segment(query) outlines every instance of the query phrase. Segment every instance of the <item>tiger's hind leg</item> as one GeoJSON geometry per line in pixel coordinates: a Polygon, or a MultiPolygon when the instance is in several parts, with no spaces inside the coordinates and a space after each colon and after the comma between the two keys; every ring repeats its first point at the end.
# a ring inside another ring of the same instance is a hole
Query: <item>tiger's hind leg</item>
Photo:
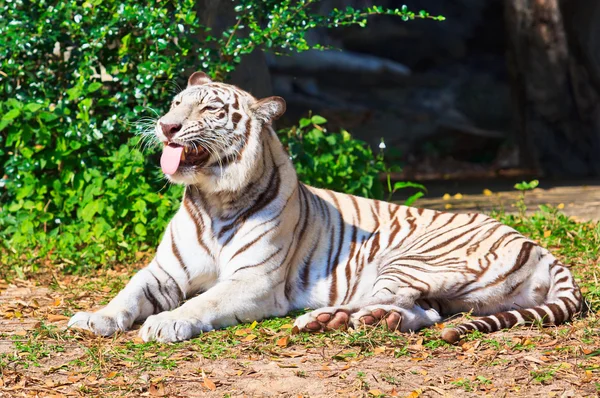
{"type": "Polygon", "coordinates": [[[334,306],[332,307],[324,307],[299,316],[294,323],[294,327],[297,331],[304,332],[318,332],[339,329],[344,329],[349,326],[350,316],[355,310],[354,308],[346,306],[334,306]]]}
{"type": "Polygon", "coordinates": [[[370,303],[360,306],[343,306],[325,307],[312,311],[297,318],[294,325],[299,332],[318,332],[339,329],[344,329],[350,326],[356,328],[365,325],[384,326],[391,330],[398,330],[403,332],[414,331],[430,326],[442,320],[439,307],[431,304],[430,300],[419,300],[410,308],[406,308],[395,303],[389,304],[389,300],[379,304],[370,303]]]}

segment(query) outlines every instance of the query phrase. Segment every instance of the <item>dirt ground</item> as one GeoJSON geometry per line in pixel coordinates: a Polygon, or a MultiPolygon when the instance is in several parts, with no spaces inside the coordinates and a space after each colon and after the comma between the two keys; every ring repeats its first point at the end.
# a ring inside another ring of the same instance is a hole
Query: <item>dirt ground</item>
{"type": "Polygon", "coordinates": [[[292,397],[457,397],[487,396],[502,397],[593,397],[600,391],[600,339],[598,316],[593,314],[572,324],[555,328],[521,328],[489,335],[472,336],[453,347],[439,341],[439,327],[411,335],[387,332],[381,334],[377,327],[364,331],[335,332],[321,336],[292,335],[290,329],[292,318],[243,326],[231,331],[206,333],[204,339],[185,343],[161,345],[141,342],[134,331],[112,338],[98,338],[86,333],[66,329],[67,315],[79,308],[95,308],[111,297],[127,279],[127,274],[113,271],[97,278],[66,278],[36,282],[16,281],[0,284],[0,371],[0,397],[41,396],[102,396],[235,397],[239,396],[292,397]]]}
{"type": "MultiPolygon", "coordinates": [[[[35,279],[5,281],[0,278],[0,397],[65,397],[69,396],[118,397],[164,396],[169,397],[425,397],[600,397],[600,313],[591,312],[569,324],[552,328],[523,327],[487,335],[470,335],[452,347],[440,340],[441,325],[412,334],[390,332],[381,327],[313,335],[291,333],[293,317],[272,319],[205,334],[189,342],[173,344],[143,343],[133,331],[110,338],[101,338],[79,331],[66,329],[67,320],[75,311],[98,309],[121,289],[134,271],[131,267],[99,272],[96,276],[65,276],[56,268],[34,273],[35,279]]],[[[549,203],[580,219],[600,219],[600,189],[596,186],[538,189],[527,194],[527,206],[549,203]]],[[[491,195],[459,187],[440,187],[437,198],[419,201],[417,205],[457,211],[490,210],[490,203],[514,203],[514,193],[497,189],[491,195]]],[[[598,270],[600,259],[577,259],[576,252],[573,269],[589,298],[594,298],[596,309],[600,290],[598,270]]],[[[587,238],[574,239],[568,232],[566,236],[574,242],[573,252],[594,242],[587,238]]]]}
{"type": "MultiPolygon", "coordinates": [[[[515,203],[520,197],[521,193],[514,188],[515,183],[520,182],[524,178],[492,179],[488,181],[476,180],[472,181],[466,180],[440,180],[425,183],[428,190],[427,194],[416,202],[416,206],[440,210],[462,212],[478,212],[489,213],[493,211],[509,213],[517,213],[515,203]]],[[[600,180],[541,180],[539,188],[526,192],[525,203],[529,213],[538,211],[540,205],[548,205],[560,208],[562,212],[580,221],[600,220],[600,180]]],[[[404,192],[400,189],[394,197],[398,202],[402,202],[410,192],[404,192]]]]}

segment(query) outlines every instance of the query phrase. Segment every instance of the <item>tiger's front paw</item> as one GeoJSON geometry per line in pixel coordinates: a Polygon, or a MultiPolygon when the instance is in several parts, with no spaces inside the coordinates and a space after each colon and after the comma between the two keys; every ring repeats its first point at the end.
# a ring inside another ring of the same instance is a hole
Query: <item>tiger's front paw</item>
{"type": "Polygon", "coordinates": [[[178,317],[176,313],[172,311],[166,311],[162,313],[148,317],[140,330],[139,335],[144,341],[173,342],[188,340],[196,336],[205,331],[208,331],[213,329],[210,325],[206,325],[196,319],[183,317],[178,317]]]}
{"type": "Polygon", "coordinates": [[[129,329],[133,322],[132,315],[128,312],[124,311],[113,315],[103,314],[99,312],[94,313],[82,312],[76,313],[68,322],[68,328],[74,328],[87,330],[97,335],[107,337],[112,335],[118,331],[125,331],[129,329]]]}

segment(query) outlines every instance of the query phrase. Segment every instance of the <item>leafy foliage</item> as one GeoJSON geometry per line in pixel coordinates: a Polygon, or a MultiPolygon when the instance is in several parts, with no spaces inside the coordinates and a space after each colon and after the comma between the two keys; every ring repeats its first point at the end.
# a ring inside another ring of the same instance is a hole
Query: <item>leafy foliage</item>
{"type": "Polygon", "coordinates": [[[400,8],[390,9],[379,6],[374,6],[359,10],[348,7],[343,10],[335,9],[325,16],[311,13],[311,6],[321,0],[239,0],[235,8],[236,14],[236,24],[225,31],[221,37],[207,36],[204,50],[199,56],[205,70],[210,65],[217,65],[212,71],[212,78],[222,78],[240,62],[243,55],[248,54],[258,48],[267,48],[279,51],[295,51],[299,52],[311,49],[323,49],[320,44],[309,44],[305,36],[307,31],[316,28],[334,28],[352,25],[366,26],[368,16],[375,15],[389,15],[401,17],[405,21],[417,19],[430,19],[440,21],[446,20],[443,16],[433,16],[423,10],[418,13],[411,12],[405,5],[400,8]],[[244,36],[235,37],[240,34],[244,36]]]}
{"type": "MultiPolygon", "coordinates": [[[[306,31],[316,27],[331,27],[355,24],[364,26],[368,15],[379,14],[397,15],[406,19],[421,18],[440,19],[423,13],[413,14],[406,9],[388,10],[381,8],[334,10],[327,16],[312,15],[309,6],[317,0],[286,0],[238,1],[236,24],[214,37],[209,29],[200,25],[194,0],[167,1],[139,0],[33,1],[14,0],[0,3],[0,165],[0,263],[13,265],[24,262],[37,263],[45,259],[60,260],[69,271],[116,261],[131,260],[136,253],[154,247],[178,203],[181,191],[179,187],[167,188],[157,166],[156,154],[151,151],[142,152],[140,138],[134,135],[154,125],[156,115],[166,111],[172,92],[168,82],[199,66],[214,77],[225,79],[241,60],[241,56],[260,48],[269,48],[275,51],[303,51],[311,47],[305,40],[306,31]]],[[[364,151],[357,160],[367,159],[364,151]]]]}
{"type": "Polygon", "coordinates": [[[307,118],[300,119],[299,126],[286,131],[280,132],[280,137],[294,163],[300,180],[310,185],[361,196],[381,199],[384,193],[382,184],[379,180],[379,175],[387,171],[382,156],[375,156],[370,147],[363,141],[355,139],[345,130],[338,133],[328,133],[325,127],[326,119],[317,115],[307,118]]]}
{"type": "Polygon", "coordinates": [[[520,183],[514,184],[514,188],[520,191],[527,191],[535,189],[539,184],[539,180],[533,180],[529,182],[524,181],[520,183]]]}

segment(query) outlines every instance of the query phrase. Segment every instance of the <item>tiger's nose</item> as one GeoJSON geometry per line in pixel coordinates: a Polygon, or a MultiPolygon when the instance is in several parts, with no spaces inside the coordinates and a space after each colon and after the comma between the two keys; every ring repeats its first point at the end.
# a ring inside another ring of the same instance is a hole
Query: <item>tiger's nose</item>
{"type": "Polygon", "coordinates": [[[160,125],[163,133],[167,139],[171,139],[177,132],[181,130],[182,126],[181,124],[165,124],[161,122],[160,121],[160,125]]]}

